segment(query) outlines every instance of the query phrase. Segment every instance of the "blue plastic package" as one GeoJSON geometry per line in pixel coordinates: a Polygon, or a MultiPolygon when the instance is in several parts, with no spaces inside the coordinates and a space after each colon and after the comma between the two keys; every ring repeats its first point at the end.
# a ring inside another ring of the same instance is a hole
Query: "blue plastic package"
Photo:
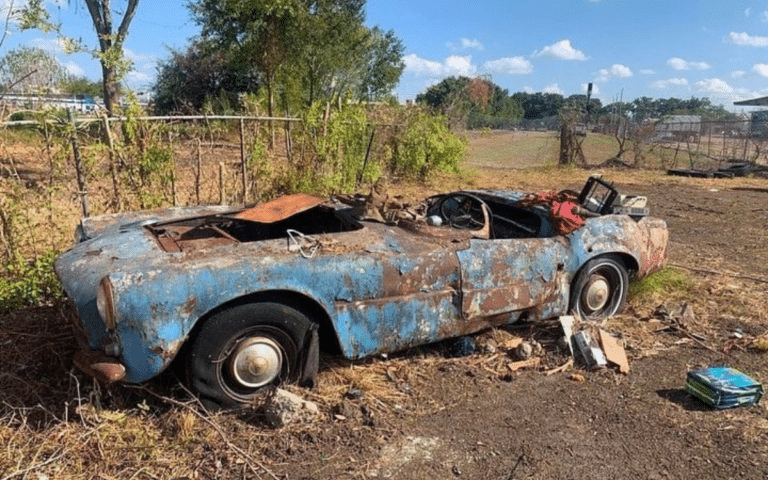
{"type": "Polygon", "coordinates": [[[705,369],[687,372],[686,391],[714,408],[721,409],[753,405],[758,403],[763,393],[763,387],[761,383],[737,369],[728,367],[711,367],[705,369]]]}

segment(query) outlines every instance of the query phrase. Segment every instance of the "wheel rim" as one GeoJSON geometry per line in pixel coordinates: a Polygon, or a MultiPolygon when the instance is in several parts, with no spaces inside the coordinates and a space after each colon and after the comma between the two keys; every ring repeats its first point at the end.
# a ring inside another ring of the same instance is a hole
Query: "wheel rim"
{"type": "Polygon", "coordinates": [[[242,339],[230,356],[229,367],[231,376],[240,388],[259,388],[272,382],[280,375],[283,368],[284,358],[282,349],[272,338],[258,336],[242,339]]]}
{"type": "Polygon", "coordinates": [[[587,318],[601,318],[608,317],[616,313],[621,305],[621,300],[624,294],[624,286],[622,280],[622,273],[618,268],[610,264],[603,264],[596,267],[591,273],[588,280],[582,289],[579,298],[578,307],[581,314],[587,318]]]}
{"type": "Polygon", "coordinates": [[[583,301],[585,306],[589,312],[594,312],[603,309],[609,301],[611,288],[606,278],[601,275],[593,275],[585,289],[584,288],[583,301]]]}

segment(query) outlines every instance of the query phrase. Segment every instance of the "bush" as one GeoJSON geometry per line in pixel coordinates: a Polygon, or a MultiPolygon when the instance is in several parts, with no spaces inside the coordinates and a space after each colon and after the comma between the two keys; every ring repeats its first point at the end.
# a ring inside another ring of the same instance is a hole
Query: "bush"
{"type": "Polygon", "coordinates": [[[465,157],[468,141],[452,133],[448,127],[445,117],[426,113],[420,110],[407,119],[405,133],[399,138],[395,138],[393,148],[393,165],[392,170],[396,173],[410,178],[425,177],[435,172],[454,173],[458,172],[460,163],[465,157]]]}
{"type": "Polygon", "coordinates": [[[58,253],[50,249],[42,256],[28,262],[17,262],[6,267],[6,277],[0,277],[0,314],[5,314],[22,307],[50,303],[61,297],[61,287],[53,269],[53,263],[58,253]]]}

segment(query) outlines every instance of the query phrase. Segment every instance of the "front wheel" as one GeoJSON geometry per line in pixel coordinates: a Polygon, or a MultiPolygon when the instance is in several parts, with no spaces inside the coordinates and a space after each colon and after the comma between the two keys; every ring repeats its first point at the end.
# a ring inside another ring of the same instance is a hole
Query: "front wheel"
{"type": "MultiPolygon", "coordinates": [[[[217,313],[205,322],[192,340],[187,361],[187,377],[189,385],[207,407],[214,409],[235,407],[250,403],[260,392],[270,385],[295,382],[299,380],[302,368],[302,356],[310,336],[312,323],[306,316],[296,310],[281,304],[271,303],[239,305],[217,313]]],[[[316,355],[316,349],[310,349],[316,355]]]]}
{"type": "Polygon", "coordinates": [[[571,311],[575,312],[585,320],[596,321],[610,317],[622,309],[626,300],[628,288],[628,275],[625,265],[618,257],[611,256],[595,257],[585,263],[579,271],[572,285],[571,298],[571,311]]]}

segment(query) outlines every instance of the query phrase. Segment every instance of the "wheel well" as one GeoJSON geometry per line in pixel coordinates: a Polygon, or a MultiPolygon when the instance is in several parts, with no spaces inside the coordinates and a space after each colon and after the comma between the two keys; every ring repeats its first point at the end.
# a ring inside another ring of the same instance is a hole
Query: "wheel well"
{"type": "Polygon", "coordinates": [[[636,259],[632,255],[625,253],[620,253],[619,252],[615,253],[609,254],[605,256],[614,256],[618,258],[622,261],[631,277],[631,275],[638,271],[639,265],[636,259]]]}
{"type": "Polygon", "coordinates": [[[334,328],[330,318],[324,308],[314,300],[300,293],[283,290],[275,290],[249,294],[218,306],[198,319],[187,338],[193,338],[207,319],[219,312],[235,306],[250,303],[259,303],[268,302],[281,304],[297,310],[319,325],[319,336],[321,350],[328,353],[337,354],[342,351],[334,328]]]}

